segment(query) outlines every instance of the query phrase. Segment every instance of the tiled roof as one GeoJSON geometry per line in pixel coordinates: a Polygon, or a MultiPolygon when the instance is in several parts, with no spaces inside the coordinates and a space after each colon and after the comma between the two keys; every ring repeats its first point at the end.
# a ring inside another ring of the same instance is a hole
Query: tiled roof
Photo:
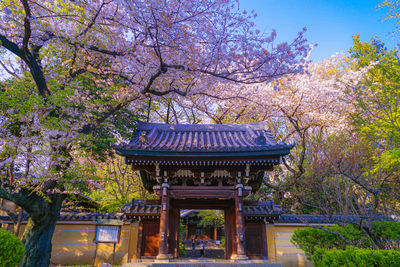
{"type": "Polygon", "coordinates": [[[195,209],[182,209],[184,210],[180,210],[180,217],[185,217],[193,213],[195,213],[199,211],[195,209]]]}
{"type": "Polygon", "coordinates": [[[283,154],[288,154],[293,145],[282,143],[277,144],[274,139],[271,133],[267,128],[267,124],[262,122],[258,123],[242,124],[227,124],[223,125],[205,124],[172,124],[148,123],[139,121],[137,130],[134,139],[128,144],[122,144],[115,147],[118,152],[125,155],[126,151],[151,152],[181,152],[185,153],[196,152],[233,152],[278,151],[285,150],[283,154]]]}
{"type": "Polygon", "coordinates": [[[243,207],[243,212],[245,216],[253,216],[272,215],[280,215],[281,211],[278,205],[274,205],[272,201],[269,201],[265,202],[259,202],[258,205],[253,205],[249,206],[245,205],[243,207]]]}
{"type": "MultiPolygon", "coordinates": [[[[294,214],[280,214],[280,210],[277,205],[269,206],[269,202],[262,202],[255,206],[244,206],[244,216],[280,215],[276,223],[290,223],[311,224],[315,224],[319,223],[324,224],[330,223],[349,222],[358,223],[358,217],[353,216],[331,215],[332,216],[324,215],[294,214]]],[[[85,221],[108,220],[118,220],[122,221],[125,220],[125,213],[144,215],[156,216],[160,214],[161,208],[159,204],[146,204],[143,200],[143,202],[136,200],[134,206],[132,203],[126,204],[122,212],[123,213],[107,213],[85,212],[62,212],[58,218],[58,221],[85,221]]],[[[375,220],[380,221],[399,221],[399,217],[380,216],[375,220]]],[[[8,216],[0,216],[0,221],[7,222],[12,222],[8,216]]],[[[29,215],[24,211],[23,221],[27,221],[29,215]]]]}
{"type": "Polygon", "coordinates": [[[161,205],[157,204],[149,204],[145,202],[147,201],[133,199],[131,203],[125,204],[125,205],[122,210],[122,212],[131,214],[142,215],[160,215],[161,213],[161,205]]]}
{"type": "MultiPolygon", "coordinates": [[[[144,201],[134,200],[133,203],[126,204],[122,211],[128,214],[137,215],[159,215],[161,211],[161,206],[157,204],[148,204],[144,201]]],[[[257,205],[253,205],[249,206],[245,205],[243,207],[243,211],[245,216],[255,216],[276,215],[280,215],[281,211],[277,205],[273,205],[272,200],[267,202],[261,202],[257,205]]],[[[183,216],[188,214],[184,213],[183,216]]],[[[193,211],[192,209],[187,211],[193,211]]]]}
{"type": "Polygon", "coordinates": [[[80,213],[72,212],[62,212],[58,218],[59,221],[84,221],[105,220],[123,220],[124,218],[124,214],[122,213],[107,213],[87,212],[78,212],[80,213]]]}
{"type": "MultiPolygon", "coordinates": [[[[124,213],[108,213],[86,212],[61,212],[57,220],[60,221],[85,221],[106,220],[124,220],[125,216],[124,213]]],[[[10,220],[9,216],[0,216],[0,220],[3,221],[10,221],[10,220]]],[[[28,213],[24,212],[23,217],[23,221],[27,221],[29,217],[28,213]]],[[[11,214],[14,215],[14,219],[16,219],[17,214],[11,214]]]]}
{"type": "Polygon", "coordinates": [[[282,214],[279,218],[278,223],[332,223],[334,219],[330,216],[324,215],[318,215],[300,214],[302,215],[296,214],[282,214]]]}
{"type": "MultiPolygon", "coordinates": [[[[278,223],[302,223],[306,224],[311,223],[311,224],[320,223],[353,223],[357,224],[361,221],[361,217],[355,216],[332,215],[321,215],[299,214],[282,214],[279,218],[278,223]]],[[[395,220],[394,218],[387,216],[381,216],[376,217],[375,221],[391,221],[395,220]]]]}

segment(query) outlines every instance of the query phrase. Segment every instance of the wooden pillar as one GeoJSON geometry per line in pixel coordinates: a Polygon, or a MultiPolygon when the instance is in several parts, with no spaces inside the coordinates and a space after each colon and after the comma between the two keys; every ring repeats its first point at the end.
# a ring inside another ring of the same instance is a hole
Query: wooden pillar
{"type": "Polygon", "coordinates": [[[214,241],[218,240],[217,239],[217,227],[218,226],[214,225],[214,241]]]}
{"type": "Polygon", "coordinates": [[[168,253],[174,257],[172,258],[178,258],[179,254],[179,233],[180,217],[180,213],[179,209],[174,207],[172,203],[170,201],[169,216],[169,222],[168,227],[169,225],[168,244],[168,253]]]}
{"type": "Polygon", "coordinates": [[[235,198],[235,202],[236,232],[236,255],[232,255],[231,259],[236,260],[245,260],[249,258],[246,256],[245,235],[245,227],[244,223],[243,206],[243,198],[242,193],[243,185],[239,184],[235,187],[237,187],[238,191],[235,198]]]}
{"type": "Polygon", "coordinates": [[[169,187],[167,183],[163,183],[162,186],[161,210],[160,219],[160,230],[159,249],[159,253],[157,257],[157,259],[162,260],[168,260],[172,257],[171,256],[168,252],[168,232],[169,214],[169,210],[170,202],[168,194],[168,187],[169,187]]]}
{"type": "Polygon", "coordinates": [[[185,240],[188,240],[189,229],[188,222],[186,222],[185,238],[185,240]]]}
{"type": "Polygon", "coordinates": [[[225,244],[225,258],[229,260],[232,254],[232,242],[230,238],[231,231],[230,216],[230,209],[225,209],[224,212],[224,219],[225,221],[224,226],[225,244]]]}
{"type": "Polygon", "coordinates": [[[179,256],[179,251],[180,235],[180,209],[176,208],[174,210],[175,226],[175,230],[174,245],[175,243],[174,250],[174,258],[178,258],[179,256]]]}
{"type": "MultiPolygon", "coordinates": [[[[225,216],[225,223],[224,227],[225,237],[225,253],[226,259],[230,259],[231,257],[232,256],[236,254],[236,247],[235,242],[236,244],[235,235],[236,230],[235,215],[235,211],[234,207],[229,207],[224,210],[225,216]]],[[[232,206],[234,206],[234,203],[232,203],[232,206]]]]}

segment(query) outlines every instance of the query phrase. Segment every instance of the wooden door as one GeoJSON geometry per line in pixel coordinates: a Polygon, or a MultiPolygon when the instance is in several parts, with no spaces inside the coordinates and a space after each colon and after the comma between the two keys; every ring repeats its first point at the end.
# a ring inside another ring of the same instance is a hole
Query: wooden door
{"type": "Polygon", "coordinates": [[[266,238],[265,227],[264,223],[246,223],[245,226],[245,231],[246,253],[248,257],[253,258],[266,258],[267,256],[266,247],[266,238]]]}
{"type": "Polygon", "coordinates": [[[159,229],[160,227],[158,222],[144,222],[143,224],[142,241],[142,255],[140,256],[156,256],[158,255],[159,245],[159,229]]]}

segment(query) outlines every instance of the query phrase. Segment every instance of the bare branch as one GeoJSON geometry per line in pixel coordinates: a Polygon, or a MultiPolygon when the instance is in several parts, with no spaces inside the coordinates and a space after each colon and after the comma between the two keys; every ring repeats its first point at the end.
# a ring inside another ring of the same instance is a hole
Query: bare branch
{"type": "Polygon", "coordinates": [[[93,26],[95,24],[96,20],[100,13],[103,7],[112,2],[105,2],[103,1],[96,13],[90,22],[84,30],[77,35],[74,39],[76,39],[82,36],[88,32],[93,26]]]}
{"type": "MultiPolygon", "coordinates": [[[[0,64],[7,73],[14,77],[18,79],[22,79],[19,77],[20,76],[16,74],[15,70],[11,71],[13,70],[10,70],[0,59],[0,64]]],[[[12,66],[11,67],[12,69],[12,66]]]]}
{"type": "Polygon", "coordinates": [[[26,53],[28,50],[28,43],[31,36],[31,27],[30,23],[31,15],[31,11],[27,0],[21,0],[25,11],[24,26],[25,30],[24,33],[22,51],[24,51],[26,53]]]}
{"type": "Polygon", "coordinates": [[[82,129],[80,131],[81,133],[88,134],[94,131],[96,128],[110,117],[116,113],[120,110],[128,105],[132,102],[138,99],[139,99],[140,96],[134,96],[110,108],[102,114],[100,115],[98,119],[96,119],[95,123],[89,124],[84,125],[82,129]]]}

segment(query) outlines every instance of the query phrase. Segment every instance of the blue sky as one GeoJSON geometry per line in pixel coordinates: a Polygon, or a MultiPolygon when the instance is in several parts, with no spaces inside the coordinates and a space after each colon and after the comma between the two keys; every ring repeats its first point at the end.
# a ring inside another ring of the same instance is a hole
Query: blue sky
{"type": "Polygon", "coordinates": [[[240,7],[249,11],[254,10],[258,15],[255,21],[259,29],[268,33],[273,29],[277,29],[277,41],[291,41],[302,28],[306,27],[307,31],[305,36],[311,44],[319,44],[314,48],[311,59],[315,61],[319,61],[337,52],[342,52],[347,53],[348,49],[352,46],[352,35],[359,34],[362,41],[368,41],[371,37],[378,36],[386,44],[388,48],[392,49],[397,42],[392,36],[391,32],[395,29],[395,21],[390,20],[386,22],[382,20],[386,13],[386,9],[378,9],[377,5],[382,1],[364,0],[258,0],[240,0],[240,7]]]}

